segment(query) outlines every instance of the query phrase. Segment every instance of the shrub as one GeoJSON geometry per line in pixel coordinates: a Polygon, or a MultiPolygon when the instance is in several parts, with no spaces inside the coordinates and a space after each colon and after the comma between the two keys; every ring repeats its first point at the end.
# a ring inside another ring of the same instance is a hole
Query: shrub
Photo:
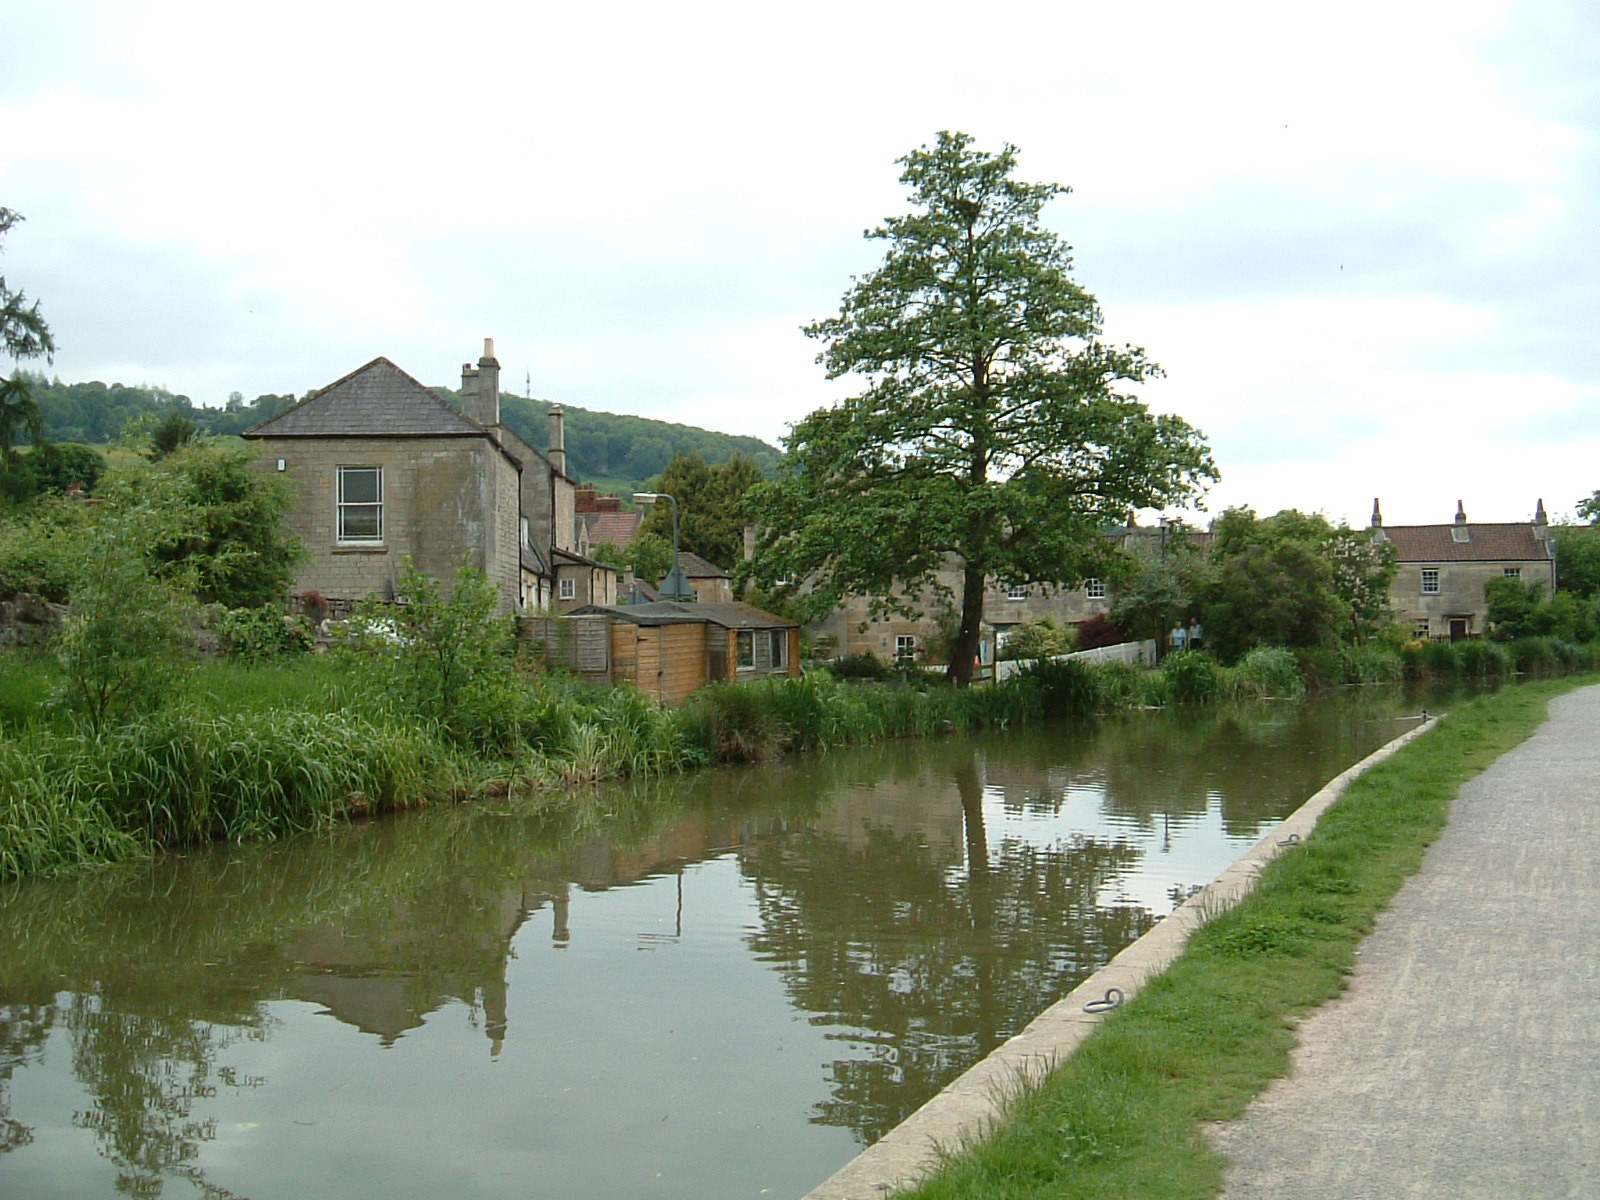
{"type": "Polygon", "coordinates": [[[830,661],[827,666],[829,674],[835,679],[848,680],[868,680],[885,681],[893,677],[892,668],[870,652],[863,652],[858,654],[841,656],[830,661]]]}
{"type": "Polygon", "coordinates": [[[1248,651],[1228,673],[1229,692],[1236,698],[1294,698],[1304,694],[1307,685],[1295,653],[1282,646],[1259,646],[1248,651]]]}
{"type": "Polygon", "coordinates": [[[1216,698],[1222,692],[1216,661],[1203,651],[1180,650],[1168,654],[1161,665],[1161,673],[1166,682],[1168,694],[1172,700],[1182,703],[1205,702],[1216,698]]]}
{"type": "Polygon", "coordinates": [[[238,608],[224,611],[216,627],[226,640],[229,655],[242,661],[256,663],[284,655],[309,651],[314,643],[312,628],[307,617],[286,615],[276,604],[252,608],[238,608]]]}
{"type": "Polygon", "coordinates": [[[1068,660],[1059,662],[1040,661],[1025,667],[1009,684],[1033,689],[1037,693],[1040,710],[1046,717],[1086,717],[1096,712],[1102,704],[1101,672],[1078,660],[1068,660]]]}

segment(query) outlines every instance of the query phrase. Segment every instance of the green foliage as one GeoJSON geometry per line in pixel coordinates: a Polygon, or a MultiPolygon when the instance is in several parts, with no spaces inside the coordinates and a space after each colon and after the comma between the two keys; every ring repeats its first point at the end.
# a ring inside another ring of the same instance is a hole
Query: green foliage
{"type": "Polygon", "coordinates": [[[1075,643],[1074,631],[1070,628],[1062,628],[1048,615],[1035,622],[1024,622],[1012,628],[999,651],[998,658],[1003,661],[1023,661],[1052,657],[1071,652],[1075,643]]]}
{"type": "Polygon", "coordinates": [[[179,682],[192,666],[192,603],[185,592],[151,572],[143,550],[150,513],[135,510],[98,523],[86,541],[71,588],[71,609],[54,647],[62,678],[56,700],[96,732],[155,711],[172,700],[179,682]]]}
{"type": "Polygon", "coordinates": [[[1583,526],[1556,526],[1551,528],[1556,560],[1558,590],[1589,600],[1600,599],[1600,525],[1583,526]]]}
{"type": "Polygon", "coordinates": [[[463,563],[449,591],[405,559],[397,588],[405,603],[390,605],[372,599],[358,608],[357,623],[394,631],[393,637],[376,645],[380,655],[392,664],[395,695],[404,708],[438,724],[455,742],[505,746],[509,733],[504,723],[512,675],[513,621],[509,616],[497,616],[498,592],[486,575],[463,563]]]}
{"type": "Polygon", "coordinates": [[[1101,710],[1105,703],[1107,689],[1101,685],[1108,676],[1076,659],[1057,662],[1039,661],[1031,663],[1016,677],[1021,685],[1036,690],[1042,715],[1055,718],[1066,717],[1085,718],[1101,710]]]}
{"type": "MultiPolygon", "coordinates": [[[[680,547],[728,570],[744,558],[744,528],[755,518],[747,495],[764,477],[753,459],[737,451],[725,464],[709,466],[698,452],[676,455],[661,474],[653,478],[645,490],[675,496],[680,509],[680,547]]],[[[640,533],[656,534],[670,546],[672,519],[670,504],[656,505],[641,525],[640,533]]]]}
{"type": "Polygon", "coordinates": [[[1283,647],[1263,647],[1255,648],[1246,653],[1227,674],[1228,690],[1234,698],[1294,698],[1303,695],[1306,689],[1306,682],[1301,673],[1300,665],[1293,652],[1283,647]]]}
{"type": "Polygon", "coordinates": [[[81,502],[70,500],[43,501],[24,514],[0,522],[0,598],[26,592],[58,603],[67,601],[83,556],[83,538],[93,516],[81,502]]]}
{"type": "Polygon", "coordinates": [[[140,506],[159,514],[160,519],[147,527],[147,545],[155,568],[167,578],[184,583],[202,603],[217,603],[229,608],[259,606],[280,601],[287,592],[303,548],[286,530],[282,519],[294,497],[281,479],[254,469],[254,452],[241,443],[189,442],[154,464],[129,463],[107,473],[103,490],[109,507],[140,506]]]}
{"type": "Polygon", "coordinates": [[[151,457],[159,460],[174,453],[199,435],[199,427],[181,412],[174,409],[163,416],[151,429],[149,437],[151,457]]]}
{"type": "Polygon", "coordinates": [[[1272,645],[1296,648],[1332,648],[1343,642],[1361,642],[1387,624],[1387,596],[1394,569],[1392,546],[1374,544],[1364,534],[1331,524],[1323,517],[1286,510],[1264,520],[1247,508],[1231,508],[1217,519],[1201,592],[1203,621],[1208,645],[1229,662],[1255,646],[1272,645]]]}
{"type": "Polygon", "coordinates": [[[1512,578],[1490,579],[1485,585],[1486,619],[1491,636],[1498,640],[1508,641],[1532,637],[1551,638],[1567,641],[1592,641],[1600,633],[1596,621],[1596,604],[1588,598],[1581,599],[1572,592],[1560,591],[1547,597],[1543,585],[1512,578]]]}
{"type": "MultiPolygon", "coordinates": [[[[0,346],[12,361],[52,357],[55,348],[52,335],[36,301],[30,305],[24,292],[9,288],[4,277],[0,275],[0,346]]],[[[10,377],[0,377],[0,458],[9,460],[20,434],[35,442],[42,440],[43,430],[37,403],[31,393],[28,375],[15,371],[10,377]]],[[[24,219],[20,213],[0,206],[0,239],[24,219]]]]}
{"type": "Polygon", "coordinates": [[[1578,515],[1592,524],[1600,524],[1600,490],[1597,490],[1588,497],[1577,502],[1576,509],[1578,515]]]}
{"type": "Polygon", "coordinates": [[[1120,562],[1111,571],[1114,595],[1108,623],[1140,640],[1149,639],[1161,644],[1170,629],[1181,622],[1186,626],[1189,618],[1197,609],[1197,596],[1203,580],[1204,563],[1181,522],[1164,526],[1156,540],[1142,538],[1130,545],[1120,562]]]}
{"type": "Polygon", "coordinates": [[[1206,652],[1185,649],[1170,653],[1162,661],[1161,672],[1167,684],[1168,693],[1172,700],[1182,703],[1200,703],[1216,699],[1223,692],[1216,660],[1206,652]]]}
{"type": "Polygon", "coordinates": [[[864,680],[885,681],[893,677],[892,667],[870,652],[862,652],[857,654],[841,656],[830,661],[827,665],[828,672],[833,678],[843,680],[864,680]]]}
{"type": "Polygon", "coordinates": [[[105,458],[90,447],[81,444],[50,442],[33,448],[25,457],[39,492],[61,494],[74,486],[91,494],[108,467],[105,458]]]}
{"type": "Polygon", "coordinates": [[[780,479],[755,489],[762,543],[750,572],[767,589],[783,579],[806,579],[804,601],[814,613],[832,610],[846,594],[871,596],[877,611],[917,612],[924,598],[948,600],[939,572],[955,568],[960,621],[949,664],[952,679],[967,682],[980,638],[985,590],[992,579],[1070,584],[1101,572],[1104,527],[1123,521],[1128,510],[1184,502],[1216,473],[1199,434],[1176,417],[1157,416],[1119,389],[1157,374],[1141,350],[1103,344],[1097,302],[1071,278],[1069,247],[1041,223],[1043,206],[1067,189],[1016,180],[1016,148],[980,153],[965,134],[940,133],[934,146],[917,149],[900,160],[915,210],[866,234],[888,244],[883,264],[846,291],[839,315],[812,325],[829,378],[859,377],[867,390],[794,425],[780,479]]]}
{"type": "Polygon", "coordinates": [[[229,655],[242,661],[254,663],[285,655],[309,651],[315,643],[310,623],[304,616],[289,616],[277,605],[266,605],[254,608],[238,608],[224,611],[216,627],[227,640],[229,655]]]}
{"type": "Polygon", "coordinates": [[[631,541],[625,552],[627,565],[633,569],[635,577],[653,586],[664,580],[671,570],[673,563],[673,552],[670,538],[641,531],[631,541]]]}

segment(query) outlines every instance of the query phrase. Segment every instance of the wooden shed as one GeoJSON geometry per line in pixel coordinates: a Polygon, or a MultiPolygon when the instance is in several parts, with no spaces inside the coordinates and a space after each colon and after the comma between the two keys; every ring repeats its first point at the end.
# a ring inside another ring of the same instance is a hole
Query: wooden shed
{"type": "Polygon", "coordinates": [[[746,604],[660,601],[628,606],[586,606],[574,616],[604,615],[610,623],[611,678],[615,681],[631,681],[640,691],[664,704],[680,704],[693,690],[709,682],[743,682],[772,677],[799,676],[800,627],[793,622],[746,604]]]}

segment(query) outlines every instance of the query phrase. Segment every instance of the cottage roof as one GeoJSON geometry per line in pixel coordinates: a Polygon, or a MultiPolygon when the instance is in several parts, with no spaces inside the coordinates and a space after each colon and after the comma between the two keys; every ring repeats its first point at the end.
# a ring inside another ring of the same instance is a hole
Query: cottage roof
{"type": "Polygon", "coordinates": [[[732,629],[763,629],[796,627],[796,623],[742,602],[712,603],[665,601],[655,601],[650,603],[622,606],[589,605],[577,610],[579,614],[602,613],[637,625],[654,625],[696,623],[709,623],[732,629]]]}
{"type": "Polygon", "coordinates": [[[608,542],[620,548],[626,548],[631,542],[641,522],[642,514],[637,511],[597,511],[576,514],[578,521],[587,527],[590,544],[596,546],[603,542],[608,542]]]}
{"type": "Polygon", "coordinates": [[[684,576],[691,579],[722,578],[731,578],[728,572],[700,556],[688,551],[679,551],[678,562],[684,576]]]}
{"type": "Polygon", "coordinates": [[[1528,561],[1550,561],[1551,554],[1548,544],[1534,533],[1534,527],[1527,523],[1458,523],[1416,526],[1382,526],[1381,533],[1395,546],[1397,561],[1402,563],[1528,561]]]}
{"type": "Polygon", "coordinates": [[[389,360],[380,356],[287,410],[243,432],[245,438],[280,437],[419,437],[484,436],[485,428],[456,411],[434,393],[389,360]]]}

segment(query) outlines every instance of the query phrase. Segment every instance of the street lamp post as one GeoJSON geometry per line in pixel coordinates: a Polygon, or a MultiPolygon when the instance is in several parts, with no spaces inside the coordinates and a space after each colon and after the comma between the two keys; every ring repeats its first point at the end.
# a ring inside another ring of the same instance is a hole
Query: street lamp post
{"type": "Polygon", "coordinates": [[[678,503],[674,496],[664,493],[635,492],[633,496],[634,503],[649,506],[663,499],[670,501],[672,512],[673,565],[666,578],[662,581],[660,591],[663,598],[680,601],[692,601],[696,599],[696,595],[683,576],[679,560],[679,510],[678,503]]]}

